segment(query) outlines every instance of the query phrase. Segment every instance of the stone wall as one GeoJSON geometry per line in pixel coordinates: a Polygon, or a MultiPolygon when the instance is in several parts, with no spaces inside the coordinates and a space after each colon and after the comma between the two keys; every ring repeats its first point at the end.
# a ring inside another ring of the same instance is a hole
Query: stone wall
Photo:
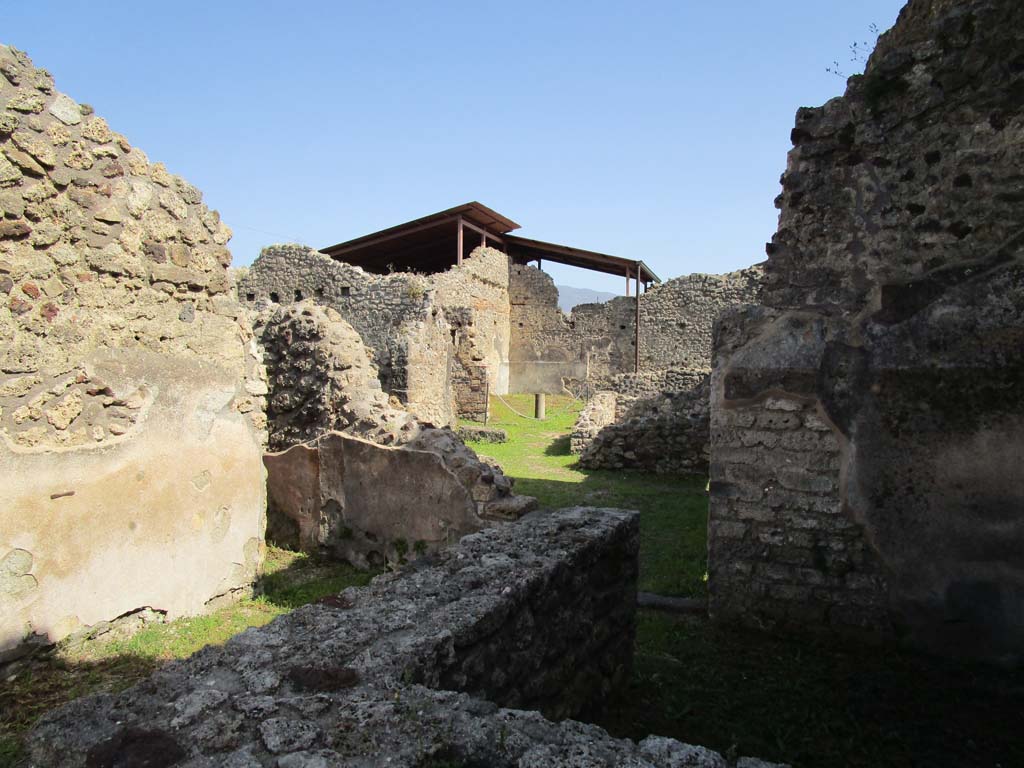
{"type": "MultiPolygon", "coordinates": [[[[579,466],[588,469],[631,469],[661,474],[680,473],[706,474],[710,449],[710,389],[709,376],[705,374],[694,387],[680,391],[667,390],[644,398],[616,397],[614,418],[595,434],[581,435],[573,441],[573,451],[580,453],[579,466]]],[[[580,426],[579,420],[573,434],[575,438],[580,426]]]]}
{"type": "MultiPolygon", "coordinates": [[[[586,713],[627,679],[631,664],[637,579],[638,515],[614,510],[571,509],[473,535],[429,565],[378,578],[367,588],[352,588],[200,652],[122,693],[81,698],[44,717],[29,737],[33,765],[65,767],[112,764],[115,756],[125,764],[263,766],[391,765],[400,768],[447,764],[505,767],[535,765],[727,768],[731,763],[711,751],[652,736],[639,744],[612,739],[602,729],[571,721],[547,721],[586,713]]],[[[758,760],[739,760],[737,767],[768,768],[758,760]]]]}
{"type": "Polygon", "coordinates": [[[451,424],[454,419],[449,354],[451,330],[443,316],[432,311],[428,282],[421,276],[403,273],[383,276],[370,274],[301,245],[275,245],[265,248],[246,274],[238,282],[237,295],[240,301],[252,310],[263,311],[270,305],[287,305],[307,300],[334,309],[354,328],[372,352],[384,391],[396,397],[423,419],[440,425],[451,424]]]}
{"type": "Polygon", "coordinates": [[[514,520],[537,506],[534,498],[512,494],[512,481],[495,465],[484,462],[449,429],[425,425],[383,393],[371,355],[356,332],[336,311],[305,300],[297,304],[269,309],[255,321],[267,371],[269,446],[272,452],[263,458],[268,471],[268,540],[281,546],[334,556],[365,568],[403,561],[407,555],[428,553],[497,521],[514,520]]]}
{"type": "Polygon", "coordinates": [[[200,192],[128,143],[89,108],[56,91],[51,76],[13,48],[0,48],[0,453],[0,654],[35,634],[53,642],[84,627],[148,606],[173,616],[200,612],[208,600],[249,586],[261,563],[264,520],[262,382],[251,331],[237,320],[241,309],[229,292],[230,230],[202,204],[200,192]]]}
{"type": "Polygon", "coordinates": [[[511,265],[510,270],[511,339],[509,353],[509,390],[514,392],[563,394],[565,381],[585,382],[593,376],[606,376],[633,366],[633,337],[635,304],[633,299],[617,298],[605,304],[580,305],[569,317],[558,307],[558,292],[551,277],[535,267],[527,265],[511,265]]]}
{"type": "Polygon", "coordinates": [[[613,391],[601,391],[592,396],[581,410],[570,435],[570,451],[574,454],[580,454],[586,449],[604,428],[614,423],[616,418],[617,393],[613,391]]]}
{"type": "Polygon", "coordinates": [[[482,422],[488,413],[487,393],[504,394],[508,392],[508,362],[510,337],[509,274],[508,256],[490,247],[475,249],[463,264],[431,277],[435,303],[442,308],[456,335],[453,381],[455,389],[454,394],[459,416],[482,422]]]}
{"type": "Polygon", "coordinates": [[[654,397],[664,393],[688,392],[698,387],[707,378],[709,370],[705,368],[688,369],[684,368],[669,368],[660,370],[642,371],[638,373],[625,373],[614,376],[607,383],[610,389],[618,394],[616,412],[616,417],[621,419],[638,399],[654,397]]]}
{"type": "Polygon", "coordinates": [[[394,395],[420,417],[439,425],[451,424],[456,416],[483,419],[488,387],[499,394],[507,391],[507,363],[509,328],[507,256],[491,248],[477,248],[462,264],[437,275],[394,274],[374,275],[303,246],[278,245],[265,248],[250,269],[238,279],[238,298],[253,308],[311,300],[335,310],[356,329],[373,354],[385,392],[394,395]]]}
{"type": "MultiPolygon", "coordinates": [[[[636,373],[636,298],[622,296],[600,304],[582,304],[567,315],[557,307],[557,290],[552,279],[533,265],[512,265],[510,283],[512,342],[510,346],[510,383],[511,391],[561,393],[564,383],[586,384],[589,389],[615,389],[620,376],[636,373]]],[[[760,265],[724,275],[697,274],[676,278],[654,286],[640,296],[640,373],[656,374],[667,370],[710,371],[712,327],[719,313],[726,307],[757,302],[763,273],[760,265]]]]}
{"type": "Polygon", "coordinates": [[[537,507],[536,498],[512,494],[512,481],[496,466],[483,462],[450,429],[420,428],[415,438],[401,445],[387,446],[346,433],[330,432],[309,443],[263,457],[268,470],[268,539],[281,546],[330,556],[363,568],[376,568],[440,550],[466,535],[498,523],[515,520],[537,507]]]}
{"type": "Polygon", "coordinates": [[[733,306],[758,303],[764,274],[760,264],[745,269],[720,275],[694,274],[679,277],[652,286],[640,299],[641,330],[640,371],[683,370],[710,370],[713,326],[720,313],[725,309],[733,306]]]}
{"type": "Polygon", "coordinates": [[[265,364],[269,394],[267,405],[268,446],[271,451],[281,451],[298,444],[312,441],[329,431],[348,431],[386,445],[408,441],[420,427],[414,415],[403,409],[384,392],[371,354],[356,331],[335,311],[306,300],[289,306],[268,308],[253,321],[265,364]]]}
{"type": "Polygon", "coordinates": [[[713,390],[710,609],[716,618],[761,624],[858,629],[943,653],[1019,663],[1024,639],[1024,477],[1019,470],[1024,441],[1024,215],[1020,170],[1024,157],[1024,7],[1017,0],[911,0],[893,30],[882,36],[863,76],[850,79],[845,96],[817,109],[800,109],[782,189],[780,227],[769,247],[764,306],[725,318],[717,336],[713,390]]]}

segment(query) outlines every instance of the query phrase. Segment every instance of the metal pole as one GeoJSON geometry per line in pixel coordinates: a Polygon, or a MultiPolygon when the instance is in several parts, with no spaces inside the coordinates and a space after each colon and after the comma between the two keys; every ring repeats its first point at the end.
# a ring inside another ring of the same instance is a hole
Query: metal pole
{"type": "Polygon", "coordinates": [[[635,318],[635,372],[639,374],[640,368],[640,342],[641,338],[640,329],[640,323],[641,319],[640,312],[640,288],[638,279],[637,286],[635,318]]]}
{"type": "Polygon", "coordinates": [[[485,427],[488,423],[489,419],[489,386],[490,388],[489,377],[485,380],[485,399],[484,422],[485,427]]]}
{"type": "Polygon", "coordinates": [[[537,393],[535,396],[535,418],[539,420],[544,420],[546,417],[546,397],[544,393],[537,393]]]}
{"type": "Polygon", "coordinates": [[[463,221],[460,216],[458,219],[457,244],[457,265],[461,265],[463,262],[463,238],[464,236],[463,221]]]}
{"type": "Polygon", "coordinates": [[[626,283],[626,290],[625,294],[628,298],[630,295],[630,271],[627,266],[625,273],[626,283]]]}

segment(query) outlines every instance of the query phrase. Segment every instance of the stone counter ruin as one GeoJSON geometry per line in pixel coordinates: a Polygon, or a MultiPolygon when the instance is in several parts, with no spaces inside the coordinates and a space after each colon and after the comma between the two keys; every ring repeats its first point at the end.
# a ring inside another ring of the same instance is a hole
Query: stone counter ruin
{"type": "Polygon", "coordinates": [[[639,743],[611,738],[602,729],[563,718],[586,714],[629,676],[633,643],[639,527],[636,512],[576,508],[525,518],[517,523],[470,536],[433,560],[305,607],[165,668],[124,693],[82,698],[45,717],[31,734],[32,764],[58,768],[146,764],[158,768],[377,766],[416,768],[433,765],[670,768],[772,768],[759,760],[744,759],[731,763],[713,751],[654,736],[639,743]]]}

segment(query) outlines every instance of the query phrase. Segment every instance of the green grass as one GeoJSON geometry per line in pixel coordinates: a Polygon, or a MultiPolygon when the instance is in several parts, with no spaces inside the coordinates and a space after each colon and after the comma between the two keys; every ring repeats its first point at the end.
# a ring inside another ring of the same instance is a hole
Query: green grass
{"type": "Polygon", "coordinates": [[[264,625],[276,617],[301,605],[338,592],[349,586],[364,586],[374,574],[357,570],[347,564],[323,562],[304,554],[269,547],[264,572],[257,586],[258,596],[226,606],[208,615],[181,619],[164,624],[153,624],[126,638],[101,639],[79,644],[62,643],[50,653],[15,666],[0,683],[0,768],[11,768],[25,764],[22,740],[29,728],[45,712],[83,695],[106,691],[117,692],[146,677],[163,664],[174,659],[183,658],[210,644],[220,644],[249,627],[264,625]]]}
{"type": "MultiPolygon", "coordinates": [[[[507,475],[516,479],[515,492],[535,496],[546,507],[557,508],[580,505],[635,509],[641,511],[641,562],[640,589],[665,595],[699,597],[705,595],[707,505],[706,478],[653,475],[629,472],[579,470],[573,467],[577,457],[569,453],[569,434],[582,404],[567,396],[548,396],[547,420],[539,422],[519,416],[497,398],[493,398],[489,426],[504,428],[510,434],[508,443],[468,443],[480,454],[492,457],[500,463],[507,475]]],[[[511,395],[503,397],[517,412],[533,415],[533,395],[511,395]]]]}
{"type": "Polygon", "coordinates": [[[909,768],[1024,766],[1024,739],[1018,737],[1024,727],[1024,674],[951,663],[890,649],[839,642],[832,638],[788,638],[712,625],[704,619],[640,611],[634,673],[630,686],[618,696],[598,723],[617,736],[639,739],[653,733],[707,746],[722,752],[788,762],[796,767],[909,768]]]}

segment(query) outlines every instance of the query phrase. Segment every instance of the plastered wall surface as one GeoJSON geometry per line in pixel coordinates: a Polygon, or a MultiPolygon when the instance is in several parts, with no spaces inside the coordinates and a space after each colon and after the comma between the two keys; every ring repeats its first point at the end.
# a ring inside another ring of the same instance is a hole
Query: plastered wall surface
{"type": "Polygon", "coordinates": [[[0,47],[0,473],[0,653],[11,654],[27,636],[55,641],[85,626],[148,607],[171,616],[200,612],[210,600],[246,589],[260,566],[265,507],[260,458],[265,437],[262,396],[266,389],[251,331],[237,320],[242,309],[229,293],[230,231],[202,202],[199,191],[148,158],[87,107],[56,91],[51,76],[13,48],[0,47]]]}

